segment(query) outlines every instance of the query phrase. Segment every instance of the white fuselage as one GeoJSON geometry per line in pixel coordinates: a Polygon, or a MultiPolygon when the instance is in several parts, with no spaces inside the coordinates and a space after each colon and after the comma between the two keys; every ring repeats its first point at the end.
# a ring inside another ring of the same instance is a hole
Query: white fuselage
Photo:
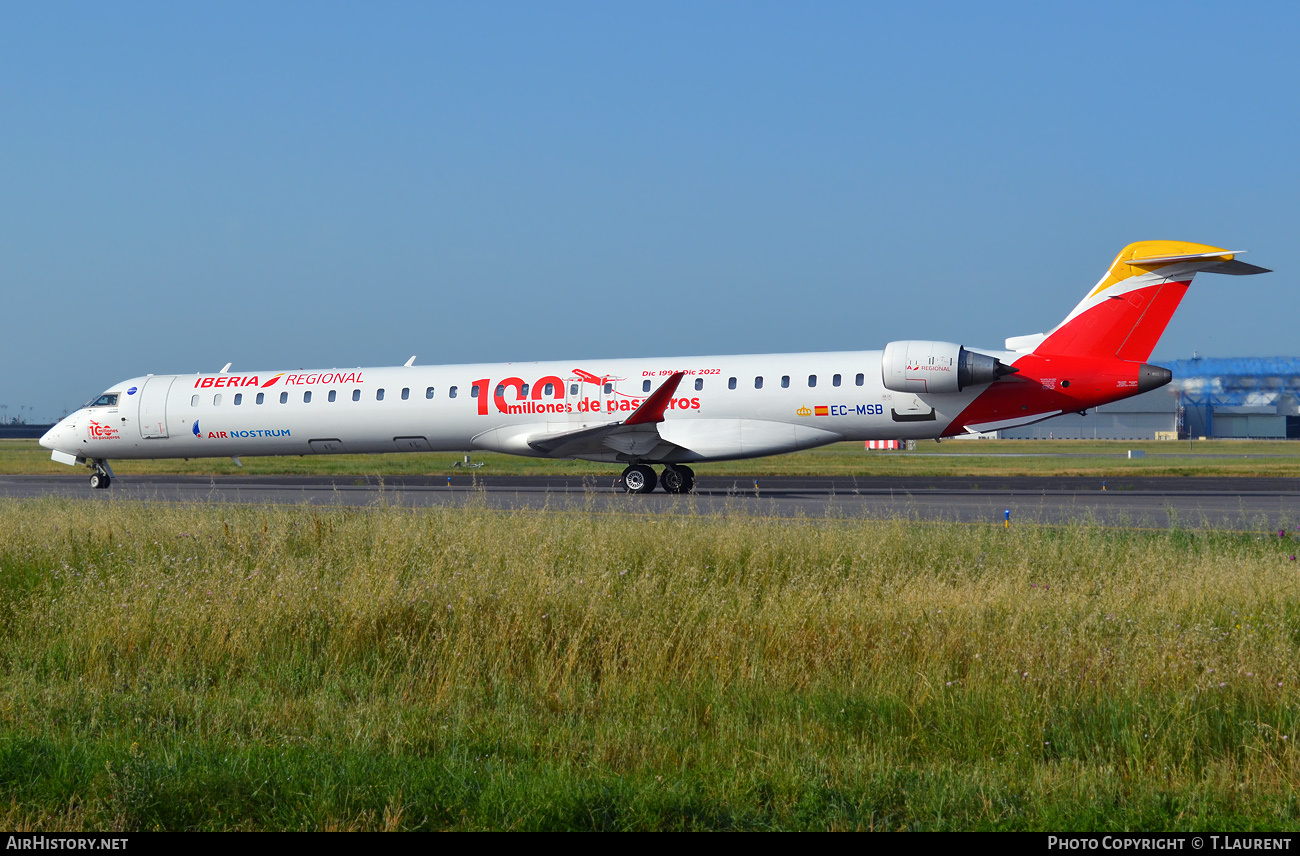
{"type": "Polygon", "coordinates": [[[111,484],[110,459],[486,450],[522,455],[625,463],[623,488],[634,493],[655,489],[654,463],[665,465],[659,481],[672,493],[689,492],[694,478],[689,462],[754,457],[812,448],[840,440],[917,439],[996,431],[1092,408],[1158,388],[1172,379],[1170,370],[1145,363],[1197,271],[1244,275],[1268,272],[1237,260],[1234,252],[1190,242],[1146,241],[1129,244],[1066,319],[1046,333],[1009,338],[1006,350],[970,349],[949,341],[899,340],[873,351],[488,364],[203,375],[149,375],[120,383],[55,426],[39,441],[63,464],[90,463],[93,488],[111,484]]]}
{"type": "Polygon", "coordinates": [[[543,456],[528,440],[606,424],[625,418],[675,372],[685,373],[657,427],[658,443],[644,448],[617,442],[575,454],[554,454],[600,461],[683,462],[751,457],[814,447],[841,440],[937,438],[981,390],[934,394],[889,391],[882,383],[881,350],[741,356],[481,364],[137,377],[111,387],[116,404],[84,407],[64,419],[42,439],[42,445],[78,459],[112,459],[483,450],[543,456]]]}

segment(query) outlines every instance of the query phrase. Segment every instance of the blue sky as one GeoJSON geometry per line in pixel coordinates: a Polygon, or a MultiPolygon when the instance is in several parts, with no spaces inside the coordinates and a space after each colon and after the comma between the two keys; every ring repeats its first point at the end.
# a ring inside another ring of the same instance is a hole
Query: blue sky
{"type": "Polygon", "coordinates": [[[0,32],[0,270],[5,290],[0,403],[51,418],[128,375],[171,372],[399,364],[413,353],[424,363],[877,348],[893,338],[931,338],[985,346],[1054,326],[1082,296],[1126,242],[1159,237],[1251,250],[1248,260],[1277,270],[1266,277],[1199,277],[1155,356],[1298,354],[1297,232],[1297,7],[1290,4],[1074,4],[660,3],[362,4],[11,4],[0,32]]]}

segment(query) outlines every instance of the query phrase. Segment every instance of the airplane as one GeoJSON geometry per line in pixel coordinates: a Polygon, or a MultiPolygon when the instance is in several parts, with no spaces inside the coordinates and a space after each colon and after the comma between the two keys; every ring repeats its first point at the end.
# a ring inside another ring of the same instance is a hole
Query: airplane
{"type": "Polygon", "coordinates": [[[942,341],[896,341],[869,351],[423,366],[345,369],[239,372],[145,375],[113,385],[52,427],[39,441],[57,462],[91,467],[90,487],[107,489],[114,477],[108,460],[241,456],[486,450],[524,456],[624,463],[619,483],[627,493],[690,493],[696,480],[690,464],[795,452],[844,440],[933,439],[1001,430],[1087,409],[1159,388],[1171,380],[1171,371],[1146,362],[1197,272],[1250,275],[1269,271],[1236,259],[1238,252],[1190,242],[1142,241],[1126,246],[1083,300],[1051,332],[1008,338],[1003,349],[974,348],[942,341]]]}

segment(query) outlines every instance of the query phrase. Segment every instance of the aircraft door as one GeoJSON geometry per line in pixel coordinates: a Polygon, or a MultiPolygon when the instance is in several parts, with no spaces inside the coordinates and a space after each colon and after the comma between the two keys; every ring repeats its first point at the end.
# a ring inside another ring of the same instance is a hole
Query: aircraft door
{"type": "Polygon", "coordinates": [[[608,420],[604,413],[605,390],[606,382],[591,375],[573,376],[566,378],[566,401],[570,426],[576,428],[601,424],[608,420]]]}
{"type": "Polygon", "coordinates": [[[138,416],[138,424],[142,439],[165,439],[169,436],[166,417],[166,404],[169,390],[175,380],[175,376],[156,376],[146,378],[140,393],[138,416]]]}

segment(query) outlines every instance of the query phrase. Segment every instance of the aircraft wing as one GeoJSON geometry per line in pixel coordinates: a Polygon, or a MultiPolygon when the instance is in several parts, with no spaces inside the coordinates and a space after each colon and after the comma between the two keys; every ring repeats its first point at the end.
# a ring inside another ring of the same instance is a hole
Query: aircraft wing
{"type": "Polygon", "coordinates": [[[611,450],[633,457],[646,455],[658,445],[666,443],[658,432],[657,425],[664,421],[664,413],[685,372],[675,372],[624,420],[562,433],[549,433],[531,437],[526,441],[529,447],[552,456],[563,457],[607,452],[611,450]]]}

